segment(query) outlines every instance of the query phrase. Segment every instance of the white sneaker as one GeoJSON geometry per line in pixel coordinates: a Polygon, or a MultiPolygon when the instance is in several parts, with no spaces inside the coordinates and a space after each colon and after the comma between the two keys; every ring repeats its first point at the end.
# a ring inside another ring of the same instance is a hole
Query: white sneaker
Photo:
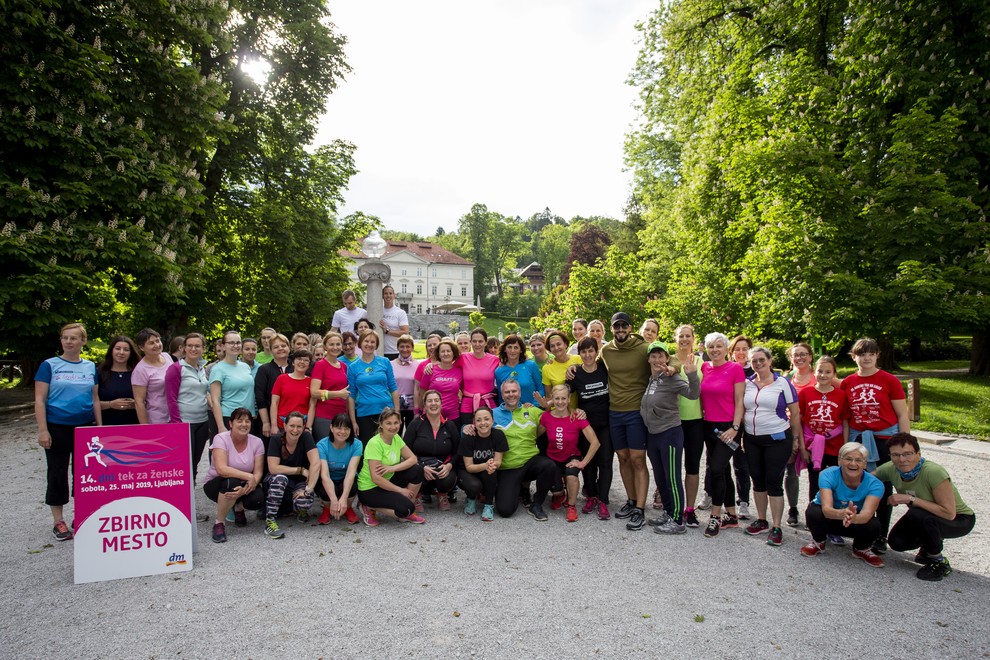
{"type": "Polygon", "coordinates": [[[749,503],[744,501],[738,503],[737,511],[738,509],[738,518],[741,520],[750,520],[749,503]]]}
{"type": "Polygon", "coordinates": [[[712,505],[712,500],[708,492],[704,493],[702,498],[695,508],[701,510],[709,510],[712,505]]]}

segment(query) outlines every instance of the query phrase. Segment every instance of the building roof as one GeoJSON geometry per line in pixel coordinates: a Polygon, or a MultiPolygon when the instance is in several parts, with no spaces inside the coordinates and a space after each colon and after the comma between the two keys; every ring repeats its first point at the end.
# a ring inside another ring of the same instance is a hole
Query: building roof
{"type": "Polygon", "coordinates": [[[527,276],[534,277],[543,275],[543,270],[541,265],[537,262],[533,262],[526,266],[517,270],[520,276],[527,276]]]}
{"type": "MultiPolygon", "coordinates": [[[[436,244],[427,242],[387,241],[388,246],[382,259],[386,259],[397,253],[405,251],[427,262],[432,263],[456,265],[465,265],[474,266],[472,262],[436,244]]],[[[362,252],[354,252],[346,250],[341,250],[341,255],[353,259],[368,259],[367,255],[362,252]]]]}

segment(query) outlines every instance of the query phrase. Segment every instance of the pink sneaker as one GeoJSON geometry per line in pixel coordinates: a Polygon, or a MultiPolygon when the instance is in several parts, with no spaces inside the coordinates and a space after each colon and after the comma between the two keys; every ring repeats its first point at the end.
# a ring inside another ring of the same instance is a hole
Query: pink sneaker
{"type": "Polygon", "coordinates": [[[449,496],[445,494],[440,494],[442,495],[438,495],[438,509],[441,511],[448,511],[451,507],[449,499],[449,496]]]}
{"type": "Polygon", "coordinates": [[[588,497],[581,511],[584,514],[589,514],[594,511],[599,501],[597,497],[588,497]]]}
{"type": "Polygon", "coordinates": [[[426,519],[414,512],[405,518],[400,518],[401,521],[411,523],[418,524],[422,524],[426,522],[426,519]]]}
{"type": "Polygon", "coordinates": [[[381,523],[377,518],[374,511],[373,511],[364,504],[360,504],[359,508],[361,512],[364,524],[370,527],[375,527],[381,523]]]}
{"type": "Polygon", "coordinates": [[[414,500],[415,510],[417,512],[423,512],[424,510],[423,500],[421,495],[417,494],[414,500]]]}
{"type": "Polygon", "coordinates": [[[607,520],[611,519],[611,515],[607,504],[599,500],[598,500],[597,504],[598,508],[598,516],[599,520],[607,520]]]}

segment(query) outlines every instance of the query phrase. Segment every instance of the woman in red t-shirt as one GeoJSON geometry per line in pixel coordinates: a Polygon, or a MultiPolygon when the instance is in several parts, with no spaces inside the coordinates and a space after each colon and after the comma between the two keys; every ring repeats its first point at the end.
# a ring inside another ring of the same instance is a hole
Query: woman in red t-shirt
{"type": "Polygon", "coordinates": [[[845,392],[833,385],[837,368],[835,360],[829,356],[823,356],[817,362],[814,371],[816,382],[813,387],[805,387],[799,393],[798,398],[804,435],[805,446],[810,455],[808,463],[809,483],[809,501],[814,499],[819,490],[818,479],[820,472],[826,468],[838,465],[838,454],[848,435],[848,425],[849,409],[845,392]]]}
{"type": "Polygon", "coordinates": [[[297,349],[290,354],[289,361],[293,368],[291,372],[281,375],[276,379],[272,392],[270,411],[270,418],[276,421],[279,429],[284,429],[284,420],[290,412],[296,411],[306,416],[305,430],[312,431],[312,424],[315,417],[315,404],[316,400],[311,397],[311,384],[312,378],[306,374],[312,360],[312,355],[308,349],[297,349]]]}

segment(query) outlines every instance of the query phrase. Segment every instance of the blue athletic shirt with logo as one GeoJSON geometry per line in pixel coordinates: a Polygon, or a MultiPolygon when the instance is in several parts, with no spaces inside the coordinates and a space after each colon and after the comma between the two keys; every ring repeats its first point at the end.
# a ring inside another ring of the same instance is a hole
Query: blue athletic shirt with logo
{"type": "Polygon", "coordinates": [[[84,359],[76,363],[57,356],[44,361],[40,366],[35,376],[35,381],[49,383],[49,390],[46,406],[46,420],[52,423],[66,425],[79,425],[88,423],[94,420],[93,387],[98,384],[96,368],[94,363],[84,359]]]}

